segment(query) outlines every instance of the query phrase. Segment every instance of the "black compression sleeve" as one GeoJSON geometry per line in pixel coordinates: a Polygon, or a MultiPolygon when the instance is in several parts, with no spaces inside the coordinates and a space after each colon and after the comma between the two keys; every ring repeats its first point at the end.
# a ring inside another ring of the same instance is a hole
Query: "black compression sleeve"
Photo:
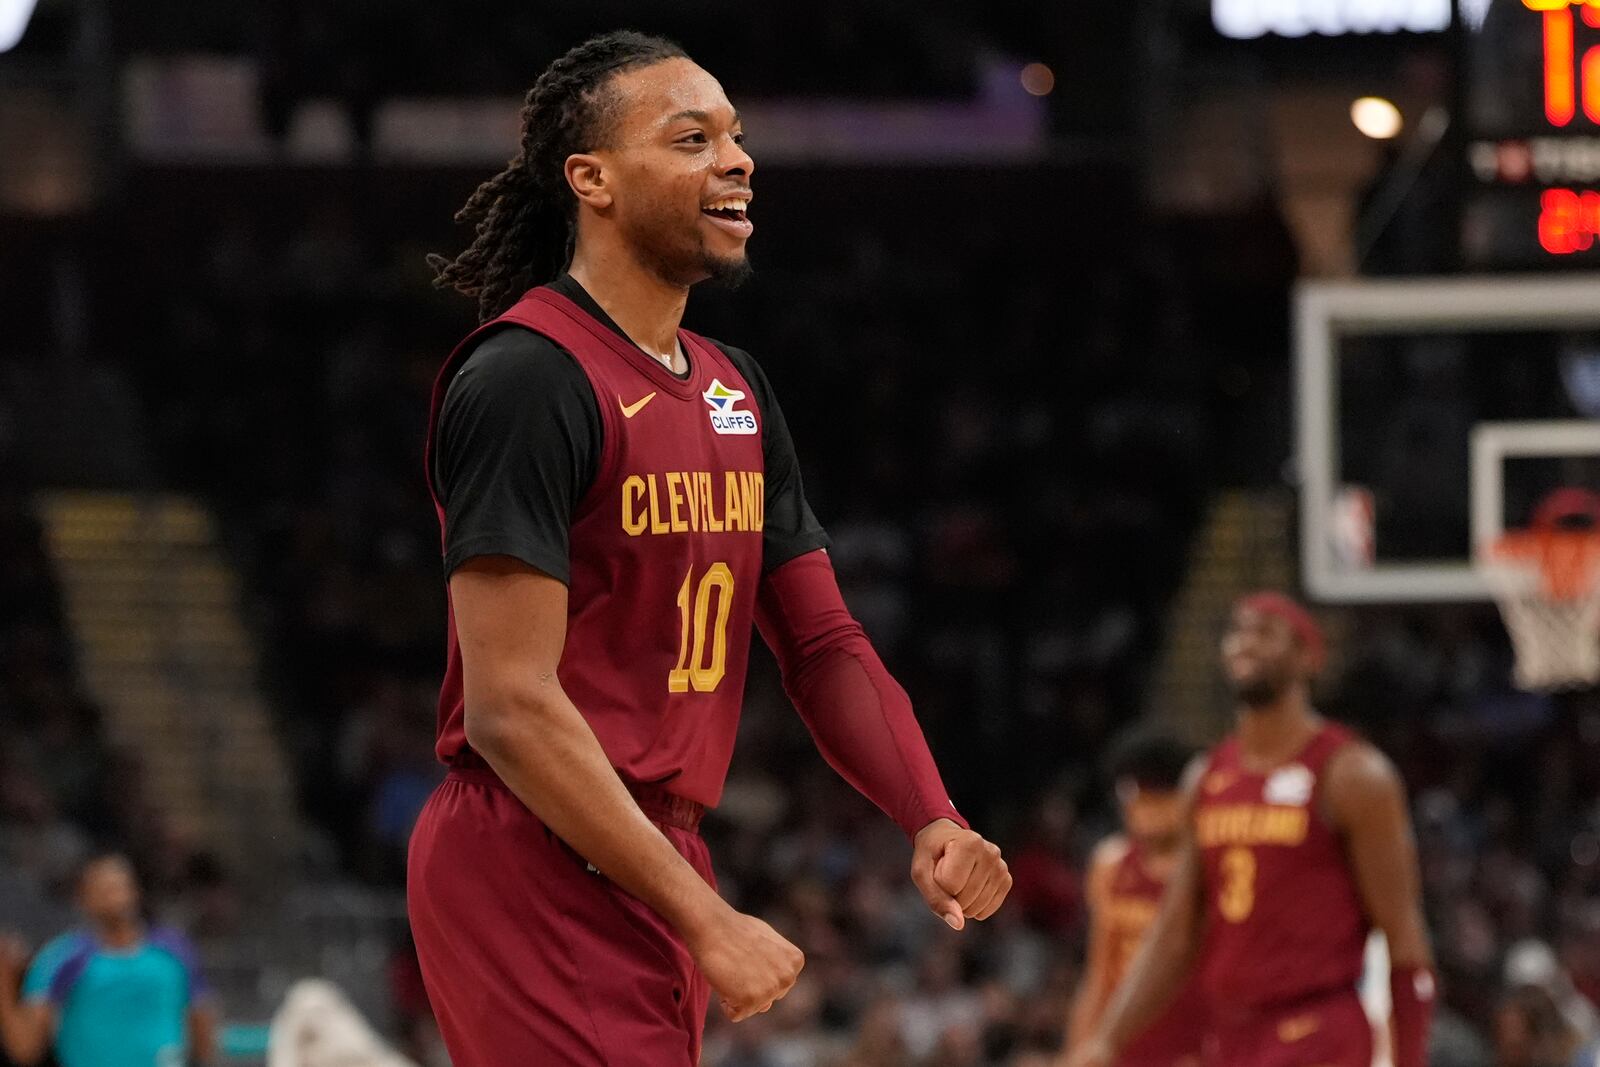
{"type": "Polygon", "coordinates": [[[569,537],[572,515],[597,474],[603,432],[599,410],[587,377],[572,356],[547,339],[523,328],[507,327],[487,336],[464,362],[448,387],[437,430],[434,478],[445,512],[444,566],[447,576],[469,558],[484,555],[510,555],[565,583],[570,578],[569,537]]]}

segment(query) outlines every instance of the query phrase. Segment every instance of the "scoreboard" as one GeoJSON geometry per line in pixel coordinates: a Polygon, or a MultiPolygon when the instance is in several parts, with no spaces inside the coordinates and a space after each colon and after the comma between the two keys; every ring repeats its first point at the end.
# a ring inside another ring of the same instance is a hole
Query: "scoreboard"
{"type": "Polygon", "coordinates": [[[1474,17],[1464,20],[1465,155],[1468,186],[1462,214],[1462,258],[1467,269],[1594,267],[1600,264],[1600,0],[1493,0],[1474,17]]]}

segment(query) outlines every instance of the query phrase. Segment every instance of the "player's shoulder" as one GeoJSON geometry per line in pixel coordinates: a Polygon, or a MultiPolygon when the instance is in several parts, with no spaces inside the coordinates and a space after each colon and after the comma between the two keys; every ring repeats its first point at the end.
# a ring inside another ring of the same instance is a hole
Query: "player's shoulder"
{"type": "Polygon", "coordinates": [[[1371,742],[1351,732],[1329,756],[1322,775],[1329,813],[1336,823],[1343,824],[1368,818],[1386,808],[1405,804],[1405,785],[1394,762],[1371,742]]]}
{"type": "Polygon", "coordinates": [[[461,412],[472,411],[494,423],[523,420],[543,412],[580,410],[583,405],[597,412],[597,402],[584,372],[574,356],[547,337],[515,324],[503,324],[483,335],[461,361],[447,387],[441,415],[441,426],[450,426],[461,412]]]}
{"type": "Polygon", "coordinates": [[[479,337],[461,361],[451,383],[452,391],[460,384],[472,383],[476,385],[495,384],[522,386],[581,377],[581,369],[573,356],[553,340],[535,331],[513,323],[503,323],[479,337]]]}
{"type": "Polygon", "coordinates": [[[1341,781],[1357,786],[1387,788],[1400,782],[1399,772],[1393,761],[1374,744],[1352,731],[1346,731],[1328,756],[1324,774],[1331,781],[1341,781]]]}
{"type": "Polygon", "coordinates": [[[750,384],[759,394],[770,388],[765,372],[756,358],[746,350],[714,338],[696,335],[700,339],[720,353],[750,384]]]}
{"type": "Polygon", "coordinates": [[[36,963],[48,965],[58,965],[68,959],[75,957],[94,954],[96,944],[91,934],[86,930],[73,929],[60,934],[44,943],[35,955],[36,963]]]}
{"type": "Polygon", "coordinates": [[[1180,780],[1179,789],[1191,806],[1202,790],[1202,783],[1209,774],[1223,763],[1222,754],[1228,742],[1225,740],[1210,749],[1196,753],[1189,761],[1180,780]]]}
{"type": "Polygon", "coordinates": [[[711,346],[731,361],[743,364],[756,365],[754,358],[749,352],[719,339],[693,332],[693,337],[711,346]]]}
{"type": "Polygon", "coordinates": [[[1114,883],[1121,864],[1131,851],[1131,844],[1128,838],[1119,832],[1102,839],[1091,852],[1085,879],[1085,896],[1090,909],[1098,915],[1112,894],[1114,883]]]}
{"type": "Polygon", "coordinates": [[[80,973],[97,953],[97,944],[87,930],[72,930],[57,936],[44,943],[34,955],[24,982],[24,996],[30,998],[44,997],[62,977],[80,973]]]}
{"type": "Polygon", "coordinates": [[[1112,871],[1127,858],[1132,849],[1132,842],[1124,833],[1113,833],[1100,840],[1091,852],[1089,867],[1091,876],[1097,873],[1112,871]]]}

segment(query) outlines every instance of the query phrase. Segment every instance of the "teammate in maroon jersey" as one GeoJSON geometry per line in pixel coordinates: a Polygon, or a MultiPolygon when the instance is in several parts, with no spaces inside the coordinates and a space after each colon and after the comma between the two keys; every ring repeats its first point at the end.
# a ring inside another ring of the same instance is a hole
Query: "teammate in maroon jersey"
{"type": "Polygon", "coordinates": [[[1424,1067],[1434,991],[1431,952],[1419,901],[1419,874],[1403,785],[1391,764],[1372,746],[1318,716],[1309,703],[1309,683],[1324,659],[1323,634],[1303,607],[1278,593],[1257,593],[1238,602],[1222,644],[1222,662],[1239,701],[1238,728],[1197,767],[1188,784],[1185,841],[1157,921],[1094,1035],[1073,1057],[1074,1067],[1104,1067],[1165,1006],[1186,977],[1197,977],[1208,1007],[1208,1055],[1228,1067],[1371,1067],[1373,1035],[1356,993],[1368,928],[1381,929],[1390,944],[1395,1067],[1424,1067]]]}
{"type": "MultiPolygon", "coordinates": [[[[1178,861],[1185,809],[1181,783],[1193,751],[1175,739],[1140,730],[1119,742],[1106,760],[1121,813],[1123,832],[1109,836],[1096,847],[1085,882],[1090,924],[1086,967],[1069,1018],[1068,1051],[1094,1034],[1109,1002],[1155,918],[1165,886],[1178,861]]],[[[1116,1067],[1199,1067],[1205,1016],[1196,986],[1193,982],[1118,1054],[1116,1067]]]]}
{"type": "Polygon", "coordinates": [[[477,223],[476,241],[456,259],[434,258],[441,283],[478,296],[483,326],[455,349],[432,395],[427,460],[441,528],[449,596],[448,665],[439,703],[437,754],[452,769],[421,815],[410,847],[408,905],[425,982],[455,1067],[538,1064],[681,1067],[696,1063],[710,993],[735,1021],[765,1010],[797,980],[802,954],[770,927],[719,899],[697,822],[719,799],[735,736],[753,623],[776,653],[787,689],[827,760],[913,839],[912,878],[934,912],[957,929],[998,909],[1012,882],[997,848],[969,829],[949,801],[904,692],[890,677],[841,599],[825,549],[826,537],[805,501],[791,439],[766,377],[751,356],[679,328],[689,288],[703,279],[744,274],[752,170],[739,118],[716,81],[668,41],[621,32],[589,40],[549,66],[526,97],[520,153],[476,192],[458,218],[477,223]]]}

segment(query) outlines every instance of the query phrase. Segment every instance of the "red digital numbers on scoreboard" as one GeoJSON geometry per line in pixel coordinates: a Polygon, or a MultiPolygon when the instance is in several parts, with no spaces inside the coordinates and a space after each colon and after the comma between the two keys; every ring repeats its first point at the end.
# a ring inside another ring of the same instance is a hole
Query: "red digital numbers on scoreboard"
{"type": "MultiPolygon", "coordinates": [[[[1465,22],[1471,46],[1464,74],[1470,87],[1464,161],[1472,182],[1460,230],[1462,264],[1469,269],[1600,266],[1600,0],[1509,0],[1508,17],[1465,22]]],[[[1480,12],[1503,6],[1499,0],[1473,0],[1480,12]]]]}
{"type": "Polygon", "coordinates": [[[1543,14],[1545,115],[1553,126],[1565,128],[1574,120],[1580,100],[1585,114],[1592,122],[1600,123],[1600,47],[1587,48],[1580,62],[1577,56],[1575,6],[1580,8],[1582,21],[1591,28],[1600,28],[1600,0],[1523,0],[1524,7],[1543,14]]]}
{"type": "Polygon", "coordinates": [[[1565,189],[1548,189],[1542,193],[1538,232],[1540,244],[1548,252],[1555,255],[1567,255],[1590,250],[1600,236],[1600,192],[1565,189]]]}

